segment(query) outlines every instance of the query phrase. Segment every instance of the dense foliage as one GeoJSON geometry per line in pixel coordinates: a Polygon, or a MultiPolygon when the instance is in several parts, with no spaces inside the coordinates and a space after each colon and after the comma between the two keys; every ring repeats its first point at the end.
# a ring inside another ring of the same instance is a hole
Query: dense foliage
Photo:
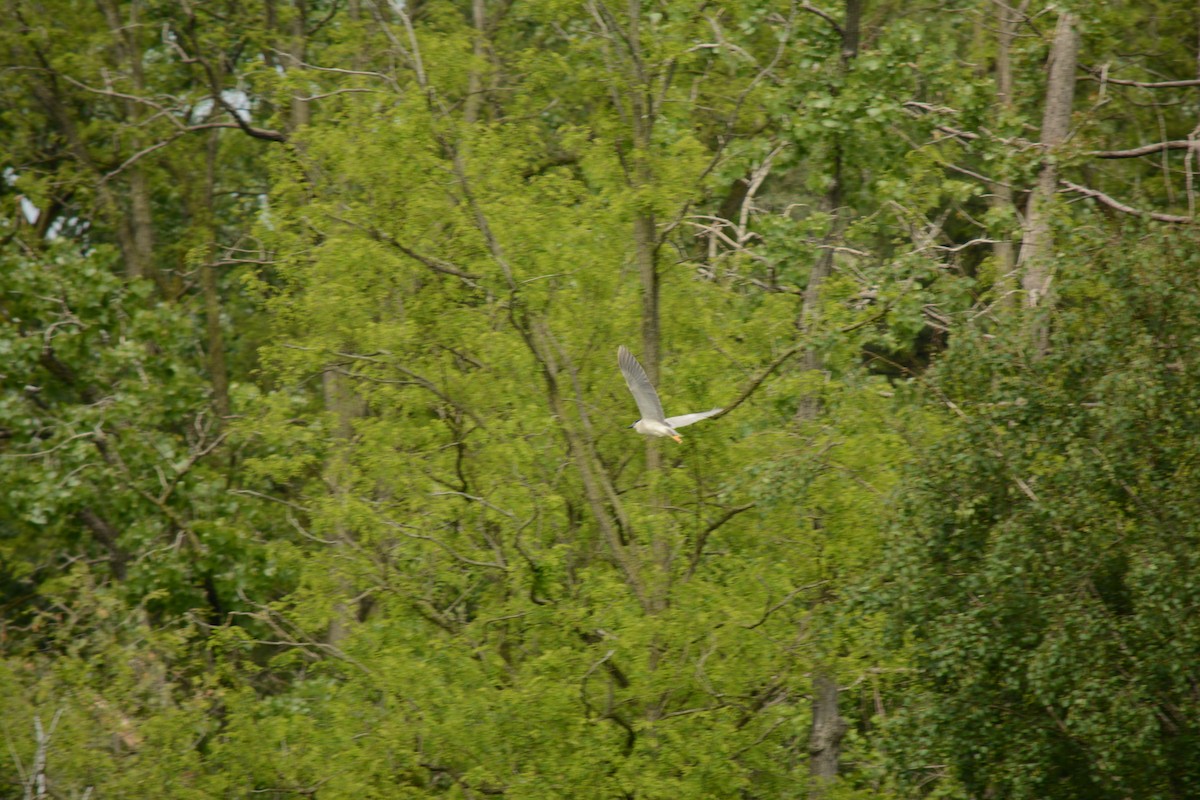
{"type": "Polygon", "coordinates": [[[1195,462],[1199,440],[1195,343],[1199,338],[1196,248],[1152,233],[1138,235],[1126,253],[1075,242],[1087,271],[1067,280],[1063,298],[1087,299],[1062,308],[1049,355],[1031,360],[1018,342],[978,330],[964,331],[937,368],[938,400],[959,410],[937,443],[919,456],[920,471],[909,479],[896,528],[890,602],[916,638],[924,701],[908,704],[906,743],[916,754],[940,745],[971,792],[997,791],[1005,797],[1188,797],[1200,790],[1194,758],[1198,741],[1195,654],[1200,648],[1200,633],[1192,611],[1198,606],[1195,462]]]}
{"type": "Polygon", "coordinates": [[[945,797],[1182,798],[1200,795],[1196,454],[1200,379],[1194,170],[1197,97],[1196,10],[1176,3],[792,2],[593,1],[211,2],[17,0],[0,11],[6,82],[0,86],[0,728],[0,795],[30,797],[945,797]],[[642,359],[669,413],[725,407],[675,444],[628,431],[636,410],[615,366],[620,343],[642,359]]]}

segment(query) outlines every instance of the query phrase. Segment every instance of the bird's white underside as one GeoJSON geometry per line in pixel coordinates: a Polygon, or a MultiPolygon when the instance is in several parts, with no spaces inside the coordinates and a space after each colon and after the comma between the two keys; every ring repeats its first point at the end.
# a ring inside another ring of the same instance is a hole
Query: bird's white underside
{"type": "Polygon", "coordinates": [[[678,435],[670,426],[662,422],[642,419],[635,423],[633,427],[636,432],[645,435],[660,437],[673,437],[678,435]]]}
{"type": "Polygon", "coordinates": [[[643,417],[632,426],[636,432],[645,435],[659,437],[669,437],[677,440],[681,438],[676,429],[686,426],[720,413],[720,408],[672,417],[665,417],[657,393],[648,378],[644,370],[634,356],[622,345],[618,350],[618,362],[629,389],[643,417]]]}

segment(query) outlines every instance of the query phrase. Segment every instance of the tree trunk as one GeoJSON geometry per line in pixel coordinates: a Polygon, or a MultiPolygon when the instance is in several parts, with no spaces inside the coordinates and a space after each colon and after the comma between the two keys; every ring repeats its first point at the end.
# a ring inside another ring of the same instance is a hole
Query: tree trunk
{"type": "MultiPolygon", "coordinates": [[[[993,0],[996,9],[997,45],[995,72],[997,103],[1002,115],[1009,113],[1013,107],[1013,79],[1011,59],[1011,48],[1019,22],[1030,0],[1024,0],[1016,10],[1005,0],[993,0]]],[[[1004,236],[993,245],[996,268],[995,290],[1003,305],[1010,308],[1017,306],[1016,251],[1010,235],[1004,236]]],[[[1011,185],[1006,182],[992,184],[989,202],[992,207],[1006,211],[1015,207],[1014,195],[1011,185]]]]}
{"type": "MultiPolygon", "coordinates": [[[[132,278],[154,276],[153,263],[154,243],[150,191],[144,170],[139,164],[131,169],[130,180],[130,199],[131,209],[130,220],[134,258],[127,260],[127,275],[132,278]]],[[[134,150],[140,149],[141,140],[134,138],[134,150]]]]}
{"type": "MultiPolygon", "coordinates": [[[[640,360],[654,386],[659,386],[660,339],[659,320],[659,277],[655,263],[656,239],[656,227],[653,213],[647,210],[638,212],[633,224],[634,231],[635,257],[638,267],[641,286],[642,312],[642,356],[640,360]]],[[[647,469],[652,472],[660,467],[660,453],[657,440],[651,436],[645,438],[647,469]]]]}
{"type": "MultiPolygon", "coordinates": [[[[307,8],[305,0],[295,0],[295,14],[289,25],[290,43],[289,47],[290,63],[287,69],[302,69],[302,64],[306,58],[306,32],[307,8]]],[[[306,99],[307,93],[302,89],[297,89],[292,93],[289,131],[293,131],[310,123],[310,101],[306,99]]]]}
{"type": "Polygon", "coordinates": [[[229,384],[221,319],[221,304],[218,281],[218,268],[215,263],[217,252],[216,244],[217,234],[215,207],[215,173],[219,131],[214,130],[209,133],[206,154],[206,167],[204,207],[207,255],[201,269],[201,281],[205,307],[208,367],[213,393],[213,406],[218,418],[223,420],[230,415],[229,384]]]}
{"type": "MultiPolygon", "coordinates": [[[[809,742],[810,762],[810,798],[823,797],[839,770],[840,744],[847,727],[838,710],[839,689],[831,667],[818,663],[814,668],[812,679],[812,725],[809,742]]],[[[811,270],[804,297],[801,323],[805,332],[810,331],[819,320],[821,286],[832,270],[833,251],[827,247],[820,253],[811,270]]],[[[843,197],[843,146],[840,140],[835,143],[833,163],[833,181],[824,201],[833,216],[826,244],[830,246],[841,237],[847,221],[841,209],[843,197]]],[[[859,49],[862,0],[846,0],[841,67],[843,73],[848,71],[859,49]]],[[[820,412],[819,398],[814,393],[803,398],[796,414],[798,421],[814,419],[820,412]]],[[[821,370],[823,361],[814,347],[805,352],[804,368],[810,371],[821,370]]],[[[819,518],[814,521],[814,528],[820,530],[821,522],[819,518]]]]}
{"type": "Polygon", "coordinates": [[[810,763],[810,798],[824,797],[831,783],[838,776],[840,744],[848,728],[846,721],[841,717],[838,706],[839,688],[830,668],[826,665],[817,665],[812,676],[812,724],[809,743],[810,763]]]}
{"type": "MultiPolygon", "coordinates": [[[[365,404],[354,391],[349,378],[330,366],[322,374],[324,407],[335,415],[336,423],[333,434],[340,444],[347,446],[354,433],[353,422],[365,413],[365,404]]],[[[326,634],[326,642],[335,645],[342,641],[349,632],[349,623],[355,617],[348,600],[355,595],[354,588],[347,577],[341,577],[339,581],[342,598],[336,603],[326,634]]],[[[339,473],[348,455],[340,450],[335,452],[326,466],[326,482],[334,496],[344,496],[348,491],[339,473]]],[[[348,528],[339,524],[335,540],[337,549],[347,548],[353,534],[348,528]]]]}
{"type": "MultiPolygon", "coordinates": [[[[642,364],[651,382],[659,387],[661,371],[660,278],[657,267],[658,233],[654,208],[639,201],[633,222],[635,253],[641,288],[642,364]]],[[[644,65],[640,41],[641,0],[628,0],[629,23],[628,38],[633,78],[629,95],[629,107],[633,138],[632,171],[632,188],[636,197],[656,183],[651,157],[653,125],[657,112],[651,78],[644,65]]],[[[650,528],[651,553],[656,567],[653,586],[649,590],[648,610],[656,614],[668,607],[671,582],[672,547],[671,538],[661,529],[663,521],[660,516],[650,528]]],[[[653,437],[645,437],[646,468],[649,478],[649,504],[653,507],[662,507],[662,497],[658,482],[662,459],[659,440],[653,437]]],[[[651,665],[656,664],[657,653],[651,652],[651,665]]]]}
{"type": "MultiPolygon", "coordinates": [[[[805,335],[814,330],[820,319],[820,303],[823,284],[832,272],[833,254],[832,245],[840,238],[845,226],[841,211],[842,151],[840,142],[834,144],[833,165],[833,182],[824,199],[823,205],[831,214],[830,230],[823,240],[824,247],[819,253],[811,268],[802,303],[800,328],[805,335]]],[[[798,422],[808,421],[816,418],[820,412],[820,396],[815,392],[810,392],[802,396],[795,417],[798,422]]],[[[815,347],[809,347],[803,354],[802,369],[811,374],[823,370],[823,359],[815,347]]]]}
{"type": "Polygon", "coordinates": [[[464,119],[468,124],[478,121],[483,98],[483,62],[485,54],[486,16],[486,0],[472,0],[472,20],[474,29],[473,62],[468,78],[468,90],[464,105],[464,119]]]}
{"type": "Polygon", "coordinates": [[[129,555],[118,543],[119,534],[115,527],[106,519],[90,507],[84,507],[78,513],[78,517],[91,532],[94,536],[109,552],[109,563],[112,574],[115,580],[122,581],[126,578],[129,555]]]}
{"type": "MultiPolygon", "coordinates": [[[[651,382],[658,386],[660,375],[659,278],[656,265],[657,231],[653,209],[640,207],[635,210],[633,225],[635,252],[642,293],[642,351],[640,360],[651,382]]],[[[628,41],[634,75],[629,96],[629,107],[632,127],[633,161],[632,189],[636,193],[651,185],[654,179],[650,158],[654,114],[651,87],[643,69],[639,30],[640,0],[630,0],[628,41]]]]}
{"type": "Polygon", "coordinates": [[[209,256],[201,271],[206,321],[207,353],[208,370],[212,387],[213,408],[218,417],[223,420],[230,416],[229,384],[225,353],[223,332],[221,326],[221,305],[218,282],[218,268],[213,262],[216,248],[210,245],[208,249],[209,256]]]}
{"type": "MultiPolygon", "coordinates": [[[[1029,199],[1018,266],[1021,273],[1027,308],[1048,310],[1050,285],[1053,275],[1050,265],[1052,241],[1050,231],[1049,207],[1057,188],[1058,170],[1055,150],[1068,136],[1074,97],[1076,64],[1079,40],[1073,15],[1064,11],[1059,18],[1051,50],[1041,135],[1041,145],[1046,155],[1035,187],[1029,199]]],[[[1044,344],[1048,329],[1044,314],[1039,314],[1031,324],[1037,339],[1044,344]]]]}
{"type": "MultiPolygon", "coordinates": [[[[129,170],[129,214],[121,223],[127,230],[127,244],[123,242],[127,278],[153,277],[162,289],[166,288],[153,266],[154,243],[152,211],[149,186],[143,164],[138,163],[129,170]]],[[[145,80],[140,46],[136,37],[141,26],[137,17],[137,4],[130,5],[130,20],[121,18],[120,9],[114,0],[103,0],[99,4],[113,39],[118,58],[127,65],[136,95],[145,95],[145,80]]],[[[138,152],[145,144],[137,133],[139,124],[144,115],[144,107],[130,99],[124,101],[126,121],[134,133],[130,140],[130,152],[138,152]]]]}
{"type": "Polygon", "coordinates": [[[846,10],[843,26],[842,59],[842,66],[843,70],[847,69],[850,63],[857,57],[860,44],[860,32],[862,12],[865,0],[846,0],[845,6],[846,10]]]}
{"type": "MultiPolygon", "coordinates": [[[[843,142],[839,139],[833,143],[832,162],[832,181],[822,205],[831,215],[830,229],[824,240],[824,245],[810,269],[809,277],[803,298],[800,319],[800,330],[806,335],[819,323],[821,291],[824,283],[832,272],[833,256],[832,244],[841,237],[847,222],[842,212],[843,184],[843,142]]],[[[863,0],[846,0],[844,22],[842,28],[841,69],[844,75],[858,54],[863,0]]],[[[801,398],[795,417],[799,422],[814,419],[820,411],[819,395],[810,393],[801,398]]],[[[823,370],[823,360],[815,348],[809,348],[803,355],[802,369],[811,374],[823,370]]]]}

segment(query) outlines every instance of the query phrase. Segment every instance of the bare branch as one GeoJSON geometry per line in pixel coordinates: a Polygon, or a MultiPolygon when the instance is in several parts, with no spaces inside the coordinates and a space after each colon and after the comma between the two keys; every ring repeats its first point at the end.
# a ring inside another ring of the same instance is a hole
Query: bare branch
{"type": "Polygon", "coordinates": [[[271,47],[266,48],[275,54],[289,60],[298,67],[308,70],[343,75],[367,77],[381,80],[389,84],[400,93],[401,87],[393,77],[381,72],[321,66],[306,62],[290,52],[271,47]]]}
{"type": "Polygon", "coordinates": [[[439,546],[457,560],[470,565],[498,570],[503,572],[508,570],[506,566],[498,563],[479,561],[462,555],[449,545],[439,539],[423,534],[408,531],[409,526],[381,517],[380,520],[386,525],[397,530],[403,535],[409,538],[430,542],[439,546]]]}
{"type": "Polygon", "coordinates": [[[180,482],[199,460],[210,454],[218,448],[230,434],[226,431],[221,433],[206,445],[192,452],[189,457],[183,465],[175,468],[175,475],[168,485],[164,487],[163,493],[159,497],[159,504],[165,504],[180,482]]]}
{"type": "MultiPolygon", "coordinates": [[[[967,131],[944,124],[936,124],[935,129],[950,136],[967,141],[975,141],[985,137],[1024,150],[1040,147],[1040,144],[1021,137],[1005,137],[999,136],[985,127],[980,127],[978,132],[967,131]]],[[[906,101],[901,105],[916,117],[922,114],[933,114],[956,115],[960,111],[947,107],[934,105],[917,101],[906,101]]]]}
{"type": "Polygon", "coordinates": [[[334,645],[316,640],[309,636],[295,623],[287,619],[283,614],[267,605],[254,602],[239,587],[238,596],[249,605],[256,607],[257,611],[230,611],[229,616],[242,616],[261,621],[268,625],[282,639],[278,640],[254,639],[256,643],[264,645],[297,648],[313,661],[321,659],[320,653],[327,653],[337,659],[354,666],[368,676],[375,675],[372,670],[334,645]],[[284,625],[291,627],[292,631],[285,630],[284,625]]]}
{"type": "MultiPolygon", "coordinates": [[[[772,74],[774,69],[788,50],[797,14],[797,7],[794,3],[779,35],[776,49],[770,62],[757,72],[755,76],[740,92],[725,122],[724,132],[717,139],[718,143],[708,164],[698,177],[698,183],[703,182],[714,169],[721,163],[728,145],[734,138],[733,133],[743,105],[750,94],[763,79],[772,74]]],[[[690,203],[684,203],[672,222],[662,227],[658,237],[659,242],[665,242],[669,234],[683,222],[690,209],[690,203]]]]}
{"type": "Polygon", "coordinates": [[[1110,84],[1150,89],[1167,88],[1183,88],[1200,86],[1200,79],[1190,79],[1154,82],[1146,82],[1113,78],[1100,75],[1101,70],[1089,70],[1089,74],[1084,78],[1095,81],[1110,84]]]}
{"type": "Polygon", "coordinates": [[[754,197],[771,170],[772,163],[777,155],[788,146],[786,142],[776,145],[757,167],[752,170],[745,196],[741,207],[739,221],[736,231],[739,243],[745,243],[749,237],[747,227],[750,213],[753,208],[754,197]]]}
{"type": "MultiPolygon", "coordinates": [[[[117,167],[104,175],[100,179],[100,183],[105,183],[150,154],[169,145],[186,134],[188,130],[175,132],[169,137],[139,151],[131,156],[117,167]]],[[[205,127],[217,127],[217,125],[210,124],[205,127]]]]}
{"type": "Polygon", "coordinates": [[[1040,502],[1037,496],[1025,481],[1020,476],[1012,475],[1013,479],[1021,490],[1032,502],[1036,503],[1040,502]]]}
{"type": "Polygon", "coordinates": [[[844,32],[842,26],[829,14],[814,6],[809,3],[803,3],[798,6],[799,9],[813,14],[823,19],[833,28],[839,39],[844,37],[844,32]]]}
{"type": "Polygon", "coordinates": [[[444,260],[421,253],[403,244],[390,235],[372,226],[363,224],[341,217],[329,212],[325,212],[328,217],[333,220],[362,231],[375,241],[391,246],[410,258],[437,272],[458,277],[465,283],[473,288],[480,288],[478,282],[482,277],[467,272],[444,260]]]}
{"type": "Polygon", "coordinates": [[[167,36],[168,29],[164,26],[163,37],[180,56],[184,63],[200,65],[208,80],[210,98],[233,118],[238,128],[251,137],[285,144],[287,137],[284,133],[268,129],[258,128],[242,117],[240,112],[226,99],[218,74],[208,60],[199,56],[189,56],[179,43],[167,36]]]}
{"type": "Polygon", "coordinates": [[[59,708],[55,713],[49,726],[48,731],[43,725],[40,715],[34,715],[35,739],[37,745],[31,770],[26,780],[24,797],[40,800],[48,797],[46,773],[47,767],[47,755],[51,739],[63,714],[63,709],[59,708]]]}
{"type": "Polygon", "coordinates": [[[781,608],[801,593],[821,586],[830,582],[827,580],[822,580],[814,583],[801,586],[794,589],[790,592],[780,601],[768,607],[758,621],[752,624],[742,626],[747,629],[753,629],[758,627],[765,623],[769,616],[781,608]]]}
{"type": "Polygon", "coordinates": [[[787,350],[773,361],[758,377],[753,380],[736,400],[720,412],[710,419],[719,419],[732,411],[742,404],[755,390],[789,358],[799,352],[807,346],[807,342],[801,342],[787,350]]]}
{"type": "Polygon", "coordinates": [[[1062,179],[1059,183],[1068,190],[1096,200],[1102,204],[1123,213],[1169,223],[1180,224],[1190,224],[1196,221],[1192,217],[1168,214],[1157,212],[1140,210],[1127,205],[1100,191],[1079,185],[1062,179]]]}
{"type": "Polygon", "coordinates": [[[715,520],[708,524],[704,530],[697,536],[691,559],[685,576],[685,580],[693,575],[699,564],[702,556],[704,547],[711,534],[735,516],[755,507],[754,502],[729,509],[715,520]]]}
{"type": "Polygon", "coordinates": [[[473,214],[477,229],[483,237],[493,260],[501,269],[511,292],[515,294],[518,289],[512,268],[505,255],[498,239],[493,233],[481,206],[477,201],[467,179],[466,170],[457,148],[450,142],[443,143],[451,152],[453,169],[464,197],[473,214]]]}
{"type": "Polygon", "coordinates": [[[1172,140],[1145,145],[1141,147],[1124,150],[1090,151],[1086,155],[1104,159],[1115,159],[1132,158],[1172,150],[1188,150],[1195,147],[1195,143],[1188,140],[1172,140]]]}
{"type": "MultiPolygon", "coordinates": [[[[730,247],[731,251],[741,253],[757,261],[764,263],[771,263],[767,257],[745,247],[744,243],[736,242],[720,229],[724,227],[735,227],[732,222],[716,217],[705,215],[696,215],[685,220],[686,223],[698,229],[713,239],[722,241],[730,247]],[[706,225],[692,220],[696,219],[709,219],[714,220],[713,225],[706,225]]],[[[748,234],[745,239],[751,238],[755,234],[748,234]]]]}
{"type": "MultiPolygon", "coordinates": [[[[414,382],[432,393],[445,403],[470,417],[481,429],[487,427],[479,416],[470,409],[460,404],[440,389],[430,380],[408,369],[392,360],[379,359],[376,354],[359,354],[342,351],[330,350],[333,354],[339,357],[376,364],[395,370],[409,377],[414,382]]],[[[286,343],[282,346],[289,349],[311,352],[315,349],[290,343],[286,343]]],[[[359,377],[353,373],[349,373],[350,377],[359,377]]]]}

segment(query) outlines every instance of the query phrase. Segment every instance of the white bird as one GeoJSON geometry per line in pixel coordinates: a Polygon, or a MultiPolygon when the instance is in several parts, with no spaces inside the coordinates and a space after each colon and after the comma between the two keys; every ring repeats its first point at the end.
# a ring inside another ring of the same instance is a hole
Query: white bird
{"type": "Polygon", "coordinates": [[[618,348],[618,362],[628,387],[635,400],[642,418],[631,426],[638,433],[649,436],[673,438],[678,443],[683,439],[675,429],[689,425],[719,413],[723,409],[715,408],[707,411],[666,418],[659,398],[645,371],[633,355],[623,345],[618,348]]]}

